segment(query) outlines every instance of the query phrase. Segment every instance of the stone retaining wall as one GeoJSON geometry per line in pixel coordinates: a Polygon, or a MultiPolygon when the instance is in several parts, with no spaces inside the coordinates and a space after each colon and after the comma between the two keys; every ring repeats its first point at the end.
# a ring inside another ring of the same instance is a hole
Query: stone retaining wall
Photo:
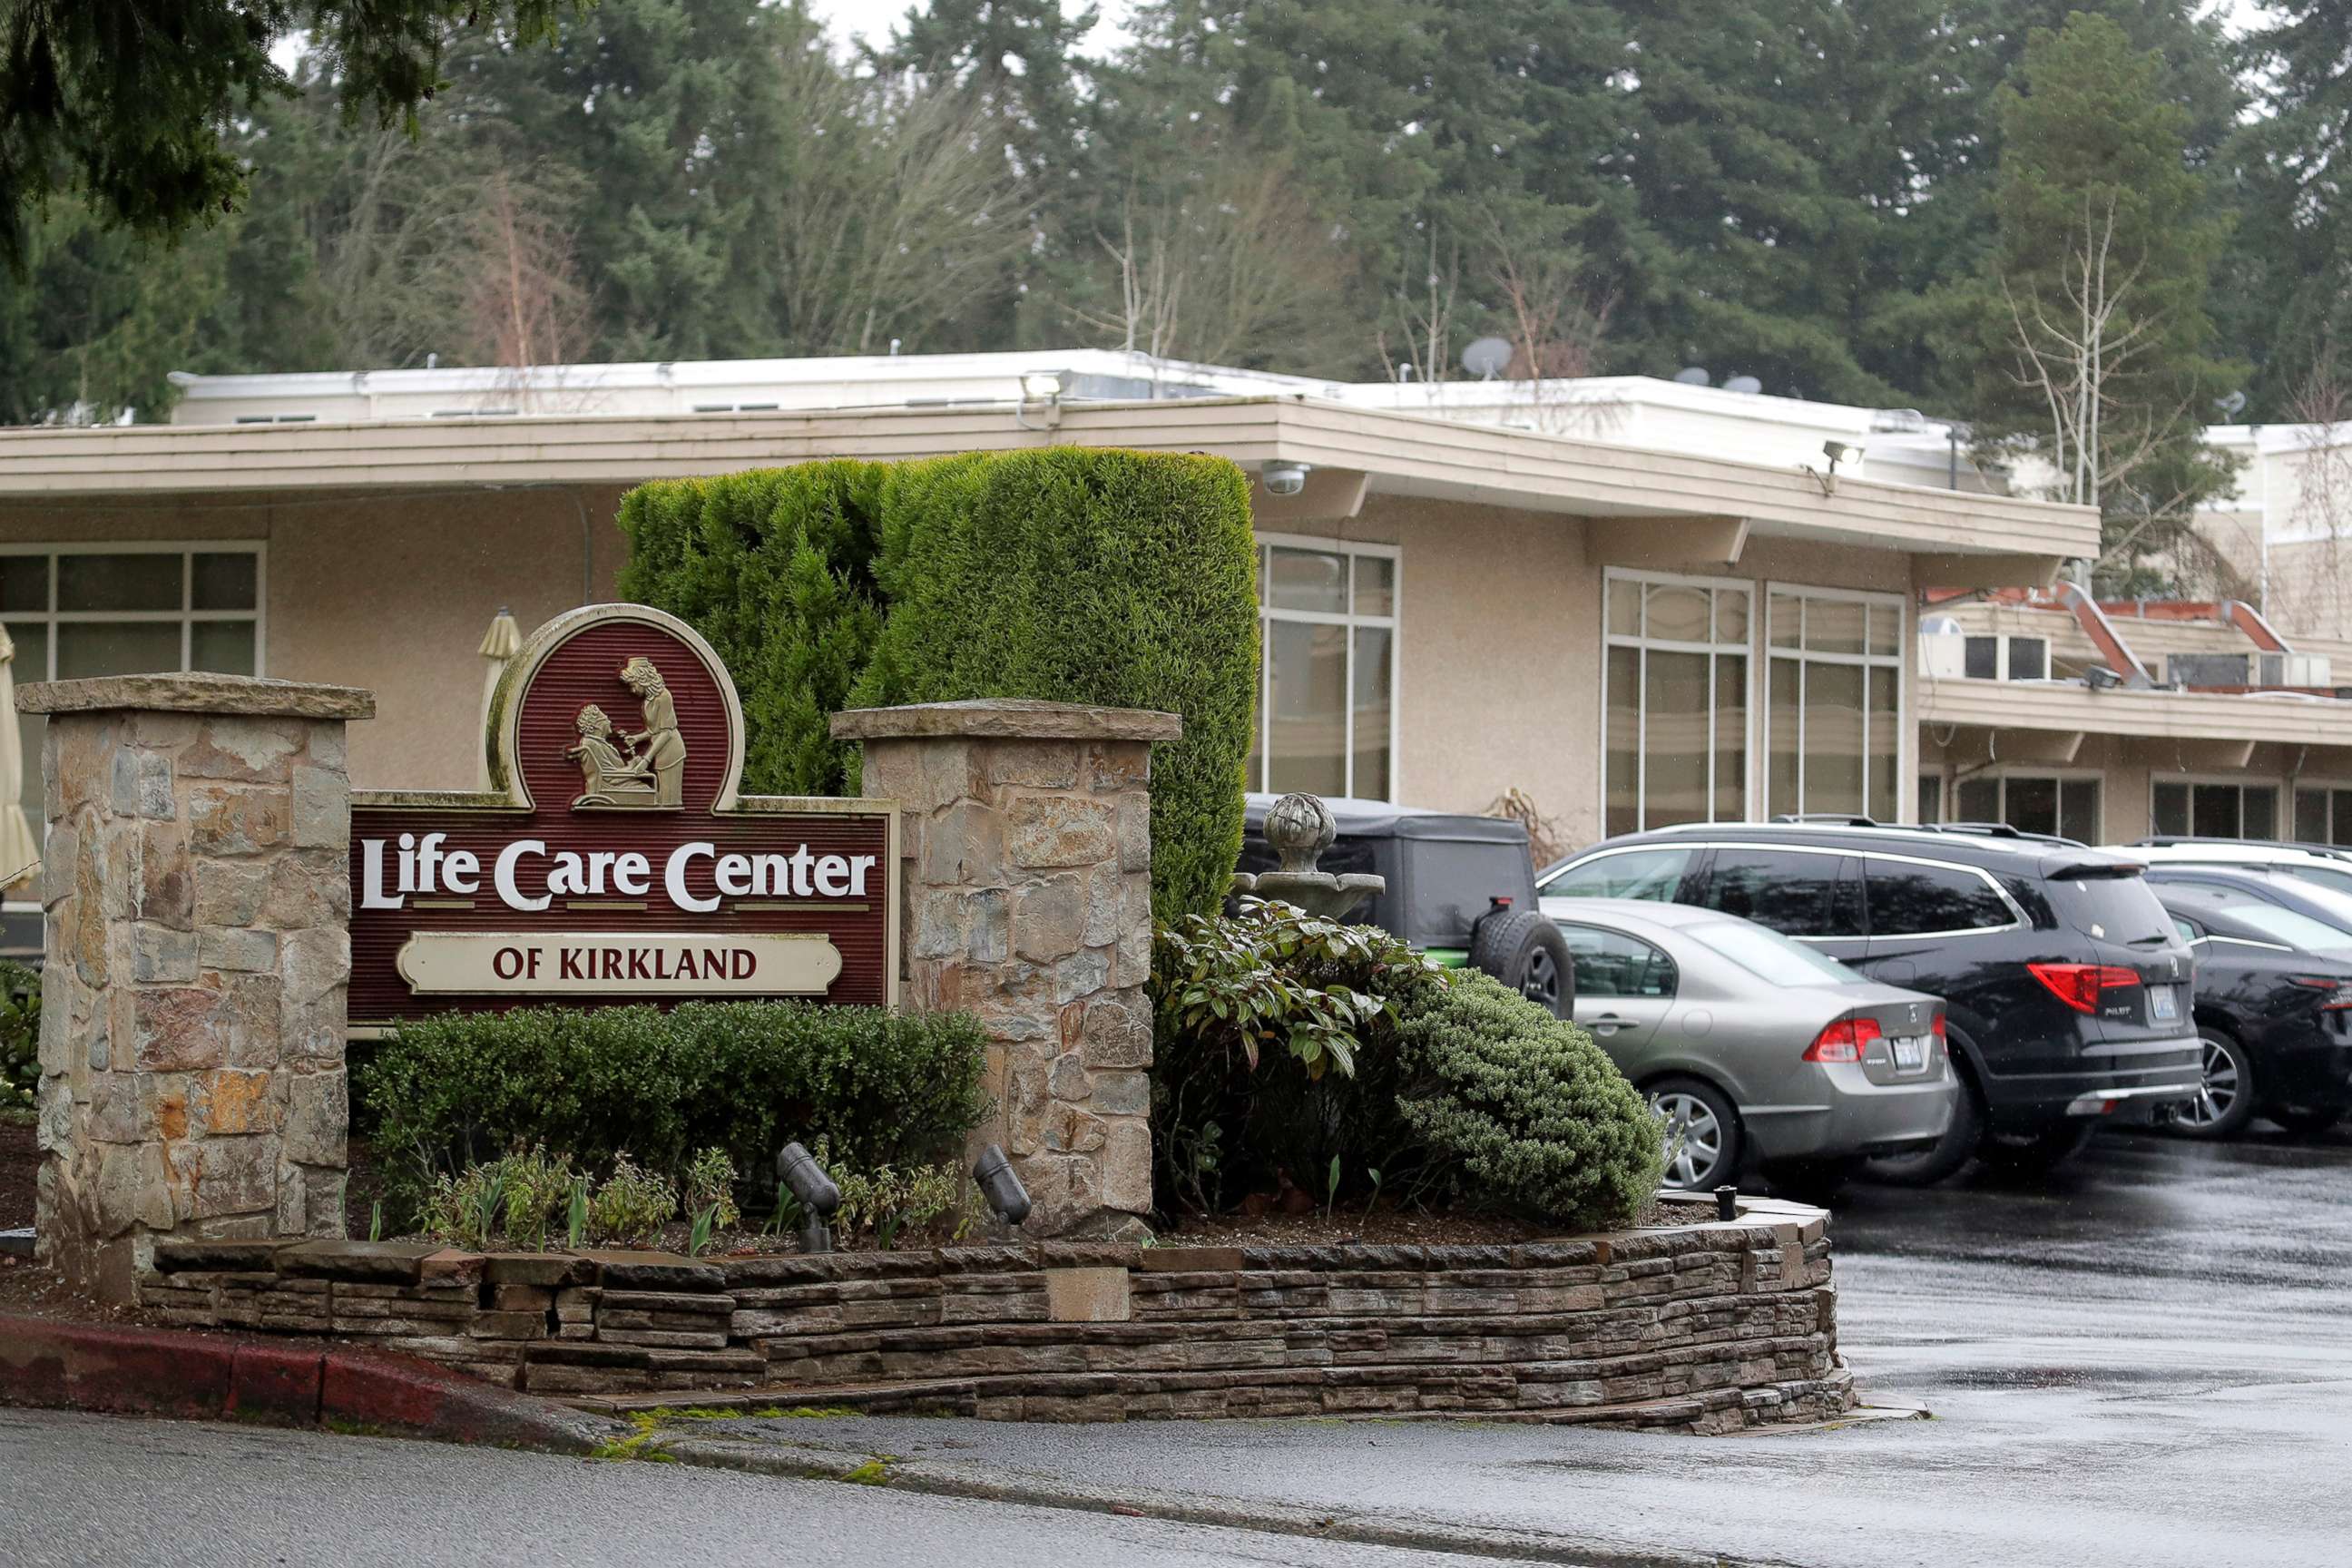
{"type": "Polygon", "coordinates": [[[1331,1415],[1458,1415],[1715,1430],[1837,1415],[1852,1405],[1851,1379],[1836,1357],[1835,1298],[1821,1211],[1751,1200],[1740,1219],[1516,1246],[1272,1246],[1144,1248],[1087,1242],[979,1246],[908,1253],[789,1254],[696,1260],[654,1252],[478,1255],[417,1245],[331,1243],[160,1243],[142,1300],[180,1324],[351,1337],[431,1358],[513,1388],[624,1405],[720,1400],[940,1411],[1005,1419],[1065,1420],[1331,1415]]]}

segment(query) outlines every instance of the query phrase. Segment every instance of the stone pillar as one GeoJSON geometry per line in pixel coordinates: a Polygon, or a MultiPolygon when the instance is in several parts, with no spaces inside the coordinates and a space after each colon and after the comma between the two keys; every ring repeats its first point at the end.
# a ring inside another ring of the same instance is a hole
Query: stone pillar
{"type": "Polygon", "coordinates": [[[373,697],[361,690],[196,673],[30,684],[18,690],[19,709],[48,715],[45,744],[47,935],[38,1099],[37,1236],[43,1256],[72,1281],[110,1300],[129,1300],[159,1238],[341,1237],[346,1166],[345,990],[350,972],[349,795],[344,741],[346,721],[373,715],[373,697]]]}
{"type": "Polygon", "coordinates": [[[1153,1033],[1144,986],[1150,968],[1150,744],[1181,733],[1174,714],[1016,700],[977,700],[843,712],[833,718],[833,735],[864,742],[863,794],[900,804],[905,879],[902,999],[913,1010],[969,1010],[989,1031],[988,1086],[996,1109],[971,1142],[1006,1148],[1034,1204],[1029,1235],[1139,1237],[1152,1201],[1148,1069],[1153,1033]]]}

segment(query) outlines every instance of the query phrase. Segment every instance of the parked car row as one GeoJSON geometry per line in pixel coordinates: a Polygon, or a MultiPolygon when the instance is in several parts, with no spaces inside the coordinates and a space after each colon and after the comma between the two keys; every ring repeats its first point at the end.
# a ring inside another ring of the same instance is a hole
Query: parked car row
{"type": "MultiPolygon", "coordinates": [[[[1339,834],[1322,868],[1387,875],[1389,890],[1360,915],[1454,963],[1475,963],[1581,1025],[1668,1117],[1671,1184],[1704,1190],[1760,1167],[1780,1188],[1825,1194],[1855,1172],[1913,1184],[1944,1180],[1975,1159],[2024,1173],[2055,1168],[2106,1124],[2164,1122],[2200,1138],[2233,1135],[2259,1114],[2294,1130],[2320,1130],[2352,1110],[2352,856],[2326,847],[2171,839],[2105,849],[1994,825],[1893,827],[1853,817],[1691,825],[1615,837],[1528,875],[1518,824],[1335,801],[1339,834]]],[[[1253,797],[1244,869],[1274,864],[1256,831],[1271,797],[1253,797]]]]}

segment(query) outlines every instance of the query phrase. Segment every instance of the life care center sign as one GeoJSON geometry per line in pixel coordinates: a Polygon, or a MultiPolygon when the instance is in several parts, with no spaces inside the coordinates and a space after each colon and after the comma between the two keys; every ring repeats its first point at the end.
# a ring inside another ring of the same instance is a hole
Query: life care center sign
{"type": "Polygon", "coordinates": [[[352,809],[350,1019],[361,1034],[432,1014],[551,1001],[568,1005],[786,996],[862,1005],[895,1002],[898,966],[898,816],[890,802],[740,795],[745,721],[731,679],[711,647],[682,620],[643,605],[606,604],[566,613],[530,634],[499,681],[485,724],[491,787],[488,792],[355,792],[352,809]]]}

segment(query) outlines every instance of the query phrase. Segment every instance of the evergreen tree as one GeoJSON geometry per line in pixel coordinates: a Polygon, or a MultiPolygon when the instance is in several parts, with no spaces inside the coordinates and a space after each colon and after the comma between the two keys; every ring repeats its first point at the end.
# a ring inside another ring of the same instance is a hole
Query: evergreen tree
{"type": "Polygon", "coordinates": [[[2189,114],[2163,92],[2161,57],[2136,49],[2120,26],[2102,16],[2074,14],[2063,30],[2031,35],[2019,79],[1995,94],[2004,145],[1996,194],[1997,244],[1978,297],[1984,353],[1979,382],[1979,434],[2019,458],[2055,498],[2100,506],[2105,524],[2099,581],[2109,591],[2141,591],[2193,579],[2210,563],[2192,560],[2194,508],[2228,484],[2229,466],[2198,440],[2198,418],[2234,368],[2216,362],[2205,299],[2228,230],[2202,178],[2183,159],[2189,114]]]}
{"type": "Polygon", "coordinates": [[[2251,79],[2260,84],[2263,114],[2251,120],[2229,150],[2241,196],[2241,238],[2234,250],[2235,275],[2230,325],[2256,365],[2249,418],[2280,420],[2309,416],[2300,394],[2315,371],[2352,344],[2352,188],[2348,188],[2344,162],[2352,140],[2352,9],[2334,0],[2275,0],[2267,9],[2272,23],[2243,40],[2242,61],[2251,79]]]}

